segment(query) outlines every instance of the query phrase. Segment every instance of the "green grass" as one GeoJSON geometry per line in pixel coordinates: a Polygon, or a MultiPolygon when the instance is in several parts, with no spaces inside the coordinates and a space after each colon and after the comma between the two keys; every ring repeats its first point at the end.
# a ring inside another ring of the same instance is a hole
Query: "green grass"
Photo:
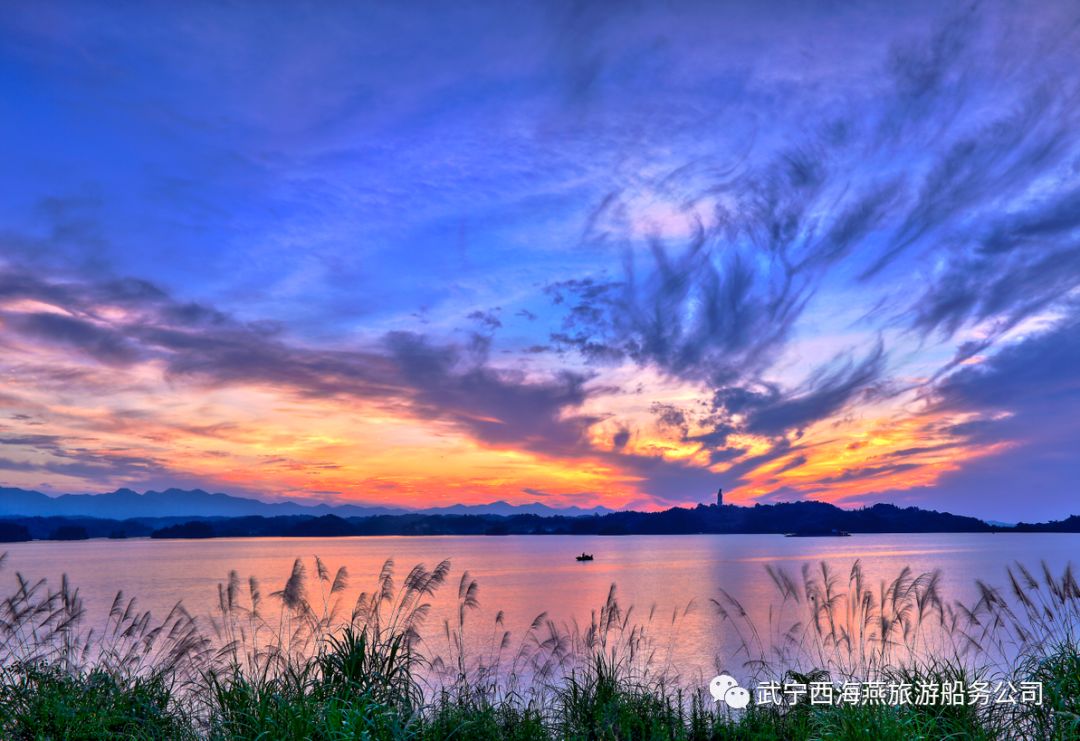
{"type": "Polygon", "coordinates": [[[178,607],[159,624],[118,594],[103,633],[84,629],[81,599],[65,580],[58,590],[17,577],[17,590],[0,605],[0,739],[335,739],[544,741],[717,741],[724,739],[795,741],[908,741],[914,739],[1080,739],[1080,648],[1074,638],[1080,593],[1069,570],[1060,578],[1017,570],[1012,593],[983,588],[978,605],[947,607],[936,593],[936,577],[907,574],[872,591],[853,568],[846,591],[826,569],[804,572],[802,583],[771,569],[784,608],[802,608],[796,629],[779,623],[758,632],[733,597],[721,595],[722,618],[740,622],[748,665],[761,666],[764,675],[804,682],[870,678],[913,685],[998,676],[1043,682],[1044,705],[817,706],[806,703],[728,711],[697,686],[685,686],[654,665],[655,647],[612,593],[587,626],[576,632],[563,633],[549,620],[538,616],[515,651],[497,616],[490,656],[470,656],[464,651],[467,614],[476,606],[476,583],[464,574],[459,585],[457,621],[443,624],[446,648],[440,655],[418,638],[433,596],[446,580],[450,564],[413,568],[399,585],[388,561],[374,591],[362,594],[348,615],[337,603],[348,582],[344,569],[332,576],[317,559],[313,581],[299,560],[284,587],[265,602],[255,581],[244,587],[234,574],[221,588],[213,638],[202,636],[197,623],[178,607]],[[928,619],[961,629],[963,652],[927,657],[915,650],[920,628],[928,619]],[[772,666],[763,663],[770,634],[800,643],[800,654],[774,650],[772,666]],[[1017,647],[1012,665],[986,663],[987,657],[1010,641],[1017,647]],[[774,660],[792,661],[783,672],[774,660]],[[821,660],[807,669],[806,656],[821,660]]]}
{"type": "Polygon", "coordinates": [[[29,665],[18,667],[7,667],[0,676],[0,733],[5,739],[111,739],[116,738],[173,739],[196,738],[197,734],[188,717],[174,705],[168,684],[160,677],[140,678],[124,681],[105,671],[95,669],[73,674],[50,665],[29,665]]]}
{"type": "MultiPolygon", "coordinates": [[[[0,684],[0,736],[13,739],[198,738],[225,739],[489,739],[493,741],[590,740],[644,740],[697,741],[732,739],[903,741],[943,739],[989,740],[1006,738],[1077,739],[1075,686],[1080,685],[1080,664],[1076,646],[1061,647],[1054,654],[1031,660],[1047,686],[1046,705],[997,716],[972,706],[836,706],[752,707],[742,712],[724,711],[696,694],[662,685],[642,686],[623,676],[600,656],[586,672],[565,677],[546,703],[511,696],[492,700],[479,693],[440,691],[429,698],[415,692],[406,658],[398,654],[392,667],[385,656],[374,658],[358,638],[344,636],[310,660],[270,674],[252,677],[240,671],[208,673],[202,682],[177,694],[163,678],[121,679],[97,668],[75,674],[50,666],[8,667],[0,684]]],[[[939,682],[955,678],[954,669],[941,667],[917,673],[923,680],[939,682]]]]}

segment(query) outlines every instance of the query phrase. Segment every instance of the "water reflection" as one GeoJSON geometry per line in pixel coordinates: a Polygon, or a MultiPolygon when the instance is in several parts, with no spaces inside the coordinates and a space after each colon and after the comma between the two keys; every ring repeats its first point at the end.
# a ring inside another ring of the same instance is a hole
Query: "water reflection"
{"type": "MultiPolygon", "coordinates": [[[[211,613],[216,600],[216,586],[234,569],[242,578],[257,577],[265,595],[283,586],[295,558],[318,556],[332,569],[347,566],[351,582],[342,602],[348,609],[361,591],[371,589],[384,559],[394,558],[401,576],[416,562],[433,566],[446,557],[452,561],[451,586],[466,569],[479,583],[480,609],[468,617],[479,643],[489,641],[496,612],[504,611],[506,627],[519,637],[538,613],[545,612],[560,625],[587,624],[615,583],[622,606],[634,605],[634,619],[649,622],[658,646],[672,646],[672,659],[684,673],[705,676],[717,668],[733,668],[743,659],[733,653],[739,644],[730,625],[721,620],[710,600],[725,591],[738,599],[752,621],[764,626],[778,601],[777,588],[764,570],[768,563],[787,570],[798,582],[800,566],[826,560],[845,589],[853,561],[860,559],[869,584],[891,580],[907,565],[916,573],[942,570],[941,591],[945,599],[970,601],[976,596],[974,578],[1003,585],[1006,565],[1017,560],[1035,567],[1043,559],[1057,572],[1079,551],[1080,534],[902,534],[845,537],[843,544],[829,538],[787,538],[771,535],[709,536],[548,536],[298,539],[223,539],[203,541],[90,541],[63,543],[37,542],[7,545],[9,560],[0,576],[5,589],[14,583],[10,572],[57,581],[66,572],[85,598],[91,619],[104,615],[117,589],[138,598],[140,607],[161,616],[179,599],[196,615],[211,613]],[[595,554],[596,561],[580,563],[573,558],[584,550],[595,554]]],[[[448,586],[438,595],[427,627],[436,642],[444,619],[455,617],[456,589],[448,586]]]]}

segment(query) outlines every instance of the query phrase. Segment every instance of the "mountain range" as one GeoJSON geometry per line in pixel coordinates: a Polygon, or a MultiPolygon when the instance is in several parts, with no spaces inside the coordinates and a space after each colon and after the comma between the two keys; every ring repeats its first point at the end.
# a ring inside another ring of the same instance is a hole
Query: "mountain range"
{"type": "Polygon", "coordinates": [[[0,517],[49,517],[54,516],[120,519],[147,517],[234,517],[257,516],[269,517],[295,515],[354,517],[409,514],[484,515],[504,515],[529,514],[545,516],[581,516],[610,513],[614,511],[604,507],[584,508],[575,507],[555,508],[538,502],[516,505],[501,501],[476,505],[459,504],[421,509],[351,504],[332,505],[327,503],[305,504],[293,501],[268,502],[221,493],[210,493],[200,489],[186,490],[171,488],[164,491],[147,491],[142,494],[125,487],[109,493],[48,495],[38,491],[15,488],[0,488],[0,517]]]}

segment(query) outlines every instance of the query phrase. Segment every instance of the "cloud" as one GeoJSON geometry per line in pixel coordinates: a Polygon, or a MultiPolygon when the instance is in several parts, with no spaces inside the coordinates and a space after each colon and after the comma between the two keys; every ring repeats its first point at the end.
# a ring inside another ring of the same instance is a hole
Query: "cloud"
{"type": "Polygon", "coordinates": [[[498,315],[500,309],[495,309],[486,311],[477,310],[472,312],[467,315],[467,319],[476,321],[486,329],[490,331],[501,328],[503,325],[498,315]]]}
{"type": "Polygon", "coordinates": [[[351,351],[304,347],[290,341],[280,329],[259,323],[243,323],[215,309],[176,301],[152,284],[127,281],[55,283],[0,269],[0,296],[46,300],[66,314],[9,312],[4,315],[4,330],[30,340],[54,342],[103,365],[127,365],[152,360],[160,363],[174,381],[208,385],[267,384],[309,397],[348,396],[402,406],[421,419],[447,421],[485,444],[520,448],[547,455],[582,455],[588,453],[584,432],[596,419],[572,413],[585,402],[587,375],[562,371],[544,379],[527,378],[522,372],[490,368],[466,347],[434,342],[415,332],[389,332],[377,346],[351,351]],[[99,302],[115,302],[129,310],[118,319],[103,319],[108,307],[99,302]]]}
{"type": "Polygon", "coordinates": [[[880,343],[859,363],[849,361],[817,370],[802,388],[782,396],[772,388],[772,393],[749,404],[739,404],[738,409],[747,415],[746,430],[764,435],[775,436],[792,429],[799,430],[810,424],[833,416],[880,378],[885,366],[884,346],[880,343]]]}
{"type": "Polygon", "coordinates": [[[651,412],[655,417],[658,424],[662,427],[680,432],[683,437],[687,435],[689,429],[686,412],[682,409],[672,404],[667,403],[653,402],[651,406],[651,412]]]}
{"type": "MultiPolygon", "coordinates": [[[[661,503],[753,484],[756,496],[905,475],[920,483],[928,461],[999,443],[1044,451],[1072,438],[1064,426],[1000,379],[980,397],[977,372],[989,374],[1029,327],[1073,315],[1080,285],[1076,7],[1044,2],[1037,11],[994,2],[959,9],[743,5],[724,10],[701,2],[627,9],[521,8],[511,12],[454,6],[417,20],[404,10],[240,13],[219,6],[178,25],[170,11],[59,11],[64,23],[29,12],[2,29],[22,90],[14,126],[35,136],[9,138],[10,183],[15,194],[0,230],[0,338],[8,371],[31,380],[44,406],[77,397],[117,409],[81,424],[135,426],[120,410],[149,376],[165,393],[272,390],[291,405],[349,406],[354,399],[394,417],[411,416],[433,438],[449,429],[485,446],[592,463],[619,482],[639,478],[641,491],[661,503]],[[869,443],[858,448],[834,440],[861,423],[869,443]],[[56,100],[79,131],[58,126],[56,100]],[[922,398],[944,419],[920,416],[922,398]],[[152,44],[145,27],[170,29],[152,44]]],[[[89,476],[91,458],[53,462],[82,465],[89,476]]]]}
{"type": "MultiPolygon", "coordinates": [[[[1033,411],[1047,411],[1056,405],[1068,406],[1080,401],[1080,380],[1075,372],[1080,362],[1080,319],[1073,315],[1048,331],[1040,332],[1004,348],[984,363],[957,370],[934,389],[935,408],[991,415],[995,412],[1010,412],[1013,416],[1003,420],[1000,426],[1007,428],[1015,424],[1015,419],[1033,411]]],[[[985,436],[994,434],[992,425],[978,433],[985,436]]],[[[1060,415],[1061,421],[1072,421],[1065,415],[1060,415]]]]}
{"type": "MultiPolygon", "coordinates": [[[[724,474],[739,479],[770,460],[809,427],[866,402],[881,401],[935,381],[1009,336],[1024,320],[1051,310],[1072,312],[1066,301],[1080,285],[1080,237],[1077,233],[1078,87],[1059,76],[1072,57],[1058,44],[1045,60],[1033,54],[1038,41],[997,36],[998,7],[961,12],[934,31],[896,43],[886,63],[883,89],[832,97],[828,114],[806,121],[794,139],[733,159],[730,167],[710,170],[689,163],[605,196],[590,218],[584,243],[618,252],[624,266],[615,280],[606,273],[551,284],[547,291],[564,316],[563,330],[552,339],[597,368],[629,361],[701,388],[714,399],[711,412],[692,414],[660,406],[659,427],[708,451],[714,464],[737,460],[724,474]],[[861,319],[877,342],[856,361],[849,349],[802,364],[802,380],[775,378],[789,348],[817,328],[805,324],[809,308],[826,315],[838,282],[873,299],[861,319]],[[910,330],[924,342],[934,333],[942,343],[961,337],[953,357],[919,380],[899,379],[895,358],[910,357],[911,339],[896,328],[910,330]],[[685,234],[658,229],[644,236],[636,226],[643,201],[670,203],[690,227],[685,234]],[[777,446],[766,455],[744,458],[726,447],[736,434],[762,435],[777,446]],[[982,63],[994,53],[1005,55],[993,64],[982,63]]],[[[884,462],[847,468],[821,482],[836,483],[917,469],[922,462],[884,462]]],[[[907,459],[922,457],[945,448],[908,446],[907,459]]]]}
{"type": "Polygon", "coordinates": [[[100,362],[110,365],[129,365],[139,360],[139,354],[135,346],[123,335],[111,329],[78,319],[51,313],[17,313],[4,316],[5,324],[16,333],[25,338],[50,344],[56,344],[73,348],[100,362]]]}
{"type": "Polygon", "coordinates": [[[0,470],[19,472],[38,472],[79,479],[106,482],[116,480],[127,480],[146,481],[169,472],[168,466],[162,461],[149,457],[127,454],[121,451],[93,450],[57,446],[50,449],[53,458],[46,460],[16,460],[0,456],[0,470]]]}
{"type": "Polygon", "coordinates": [[[459,352],[451,346],[436,346],[416,333],[392,332],[383,340],[397,372],[401,375],[414,408],[421,414],[449,420],[488,444],[516,446],[550,455],[580,455],[587,451],[583,444],[585,431],[596,419],[570,413],[585,401],[587,376],[563,371],[548,379],[530,382],[522,373],[498,370],[465,362],[459,352]]]}
{"type": "MultiPolygon", "coordinates": [[[[678,167],[647,186],[666,193],[691,214],[704,211],[684,249],[677,251],[657,236],[645,250],[627,247],[621,293],[599,297],[566,280],[561,284],[580,295],[573,308],[599,336],[574,338],[581,347],[595,341],[684,377],[697,377],[719,386],[766,369],[806,306],[817,296],[824,274],[842,264],[868,287],[887,268],[898,268],[910,250],[940,263],[916,302],[900,301],[892,321],[951,336],[963,327],[996,316],[1012,325],[1078,286],[1075,187],[1080,88],[1058,74],[1075,61],[1057,45],[1054,54],[1031,56],[1039,41],[998,38],[993,22],[1002,10],[996,7],[960,12],[932,33],[895,44],[886,68],[888,86],[871,97],[842,97],[824,119],[807,123],[792,144],[746,157],[746,162],[703,181],[698,167],[678,167]],[[982,61],[995,52],[1006,56],[992,65],[982,61]]],[[[608,244],[632,243],[626,222],[632,219],[633,196],[618,191],[605,197],[591,221],[588,239],[608,244]]]]}
{"type": "Polygon", "coordinates": [[[935,387],[931,412],[975,415],[951,431],[962,437],[963,445],[997,445],[1005,448],[995,455],[977,458],[956,471],[943,476],[934,487],[921,494],[940,506],[1008,520],[1058,518],[1078,512],[1074,483],[1080,475],[1080,466],[1075,451],[1080,449],[1080,385],[1076,371],[1080,364],[1080,320],[1074,315],[1050,329],[1004,347],[985,362],[955,371],[935,387]]]}
{"type": "Polygon", "coordinates": [[[669,460],[659,456],[627,455],[612,455],[610,460],[628,475],[639,479],[637,484],[644,497],[636,502],[637,506],[652,508],[659,504],[664,505],[681,504],[697,501],[715,501],[715,488],[729,479],[700,466],[678,461],[669,460]]]}
{"type": "Polygon", "coordinates": [[[917,468],[921,465],[917,463],[903,463],[899,464],[876,466],[869,466],[845,469],[840,474],[818,478],[816,483],[824,485],[870,479],[880,476],[899,473],[917,468]]]}

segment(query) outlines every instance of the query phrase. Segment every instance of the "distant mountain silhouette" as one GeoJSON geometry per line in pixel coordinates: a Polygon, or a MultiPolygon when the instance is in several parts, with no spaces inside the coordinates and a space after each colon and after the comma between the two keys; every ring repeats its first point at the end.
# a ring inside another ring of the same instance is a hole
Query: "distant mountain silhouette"
{"type": "Polygon", "coordinates": [[[84,531],[91,538],[120,537],[188,538],[285,536],[306,537],[405,535],[551,535],[726,534],[793,534],[1002,532],[1044,529],[1067,530],[1080,528],[1080,516],[1056,523],[997,528],[978,519],[929,510],[883,504],[848,510],[823,502],[804,501],[747,507],[703,505],[693,508],[674,508],[660,512],[623,511],[591,516],[522,514],[454,514],[417,512],[344,517],[334,514],[317,515],[136,517],[122,520],[87,517],[25,517],[0,515],[0,533],[14,540],[55,538],[58,532],[84,531]]]}
{"type": "Polygon", "coordinates": [[[1015,525],[1014,530],[1018,532],[1060,532],[1075,533],[1080,532],[1080,516],[1073,515],[1065,519],[1057,521],[1051,521],[1043,523],[1031,523],[1021,522],[1015,525]]]}
{"type": "Polygon", "coordinates": [[[0,488],[0,517],[88,517],[112,519],[179,517],[240,517],[253,516],[272,517],[297,515],[353,517],[415,513],[430,514],[450,514],[505,515],[522,514],[578,516],[610,513],[609,509],[601,507],[586,509],[575,507],[555,508],[539,503],[515,505],[502,501],[479,505],[456,505],[415,510],[396,507],[357,505],[305,504],[291,501],[269,502],[221,493],[209,493],[200,489],[186,490],[171,488],[164,491],[148,491],[142,494],[127,488],[100,494],[66,494],[53,497],[40,492],[15,488],[0,488]]]}
{"type": "Polygon", "coordinates": [[[269,502],[224,494],[172,489],[141,494],[125,488],[106,494],[73,494],[51,497],[36,491],[0,487],[0,540],[130,537],[185,538],[271,536],[422,535],[514,535],[573,534],[590,535],[772,533],[776,534],[966,532],[1080,532],[1080,515],[1051,523],[1022,523],[1006,528],[974,518],[912,507],[881,504],[846,510],[826,502],[805,501],[748,506],[709,505],[652,512],[550,507],[540,503],[513,505],[503,501],[482,505],[457,505],[412,511],[389,507],[269,502]]]}

